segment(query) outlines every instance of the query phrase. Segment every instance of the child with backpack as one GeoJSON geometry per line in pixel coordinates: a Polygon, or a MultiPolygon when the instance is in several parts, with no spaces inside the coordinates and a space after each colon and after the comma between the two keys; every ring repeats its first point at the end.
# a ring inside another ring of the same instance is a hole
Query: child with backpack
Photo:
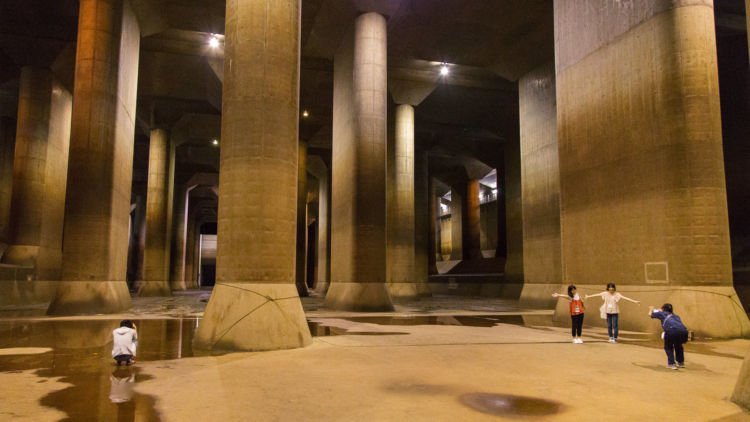
{"type": "Polygon", "coordinates": [[[553,297],[559,298],[562,297],[570,302],[570,310],[572,325],[573,344],[582,344],[583,342],[582,338],[581,338],[584,315],[584,306],[583,301],[576,291],[576,286],[571,284],[567,289],[567,297],[558,293],[553,293],[553,297]]]}
{"type": "Polygon", "coordinates": [[[649,317],[660,320],[664,331],[662,335],[664,342],[664,347],[668,360],[667,368],[675,370],[679,368],[684,368],[684,353],[683,344],[688,341],[688,331],[678,315],[673,313],[673,306],[666,302],[660,309],[656,309],[652,305],[649,309],[649,317]]]}

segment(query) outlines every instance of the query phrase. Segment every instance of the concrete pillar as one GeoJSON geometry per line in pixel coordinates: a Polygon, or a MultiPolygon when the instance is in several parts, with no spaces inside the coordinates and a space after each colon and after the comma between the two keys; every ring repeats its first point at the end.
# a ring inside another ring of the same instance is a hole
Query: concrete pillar
{"type": "Polygon", "coordinates": [[[199,266],[197,248],[199,238],[198,215],[198,210],[197,201],[192,201],[188,210],[188,216],[186,226],[186,231],[184,245],[184,252],[183,279],[188,289],[194,289],[200,287],[199,281],[197,277],[199,266]]]}
{"type": "Polygon", "coordinates": [[[495,256],[505,258],[507,257],[507,218],[505,194],[505,186],[504,179],[505,175],[504,156],[504,152],[499,161],[499,166],[496,170],[496,186],[497,192],[496,199],[497,205],[496,209],[497,217],[497,243],[495,256]]]}
{"type": "Polygon", "coordinates": [[[168,226],[167,222],[170,205],[169,192],[170,149],[168,131],[162,128],[151,129],[149,144],[149,155],[146,218],[146,241],[144,255],[144,278],[138,289],[139,296],[167,296],[171,295],[169,279],[169,257],[168,226]]]}
{"type": "Polygon", "coordinates": [[[750,52],[750,13],[747,11],[750,11],[750,0],[745,0],[745,13],[747,25],[747,32],[748,42],[749,54],[750,52]]]}
{"type": "Polygon", "coordinates": [[[413,297],[418,296],[416,279],[415,256],[415,221],[414,198],[414,107],[407,104],[397,105],[395,116],[394,161],[393,165],[394,174],[392,190],[392,205],[388,219],[389,223],[387,245],[388,288],[391,297],[413,297]]]}
{"type": "Polygon", "coordinates": [[[259,0],[257,1],[227,2],[222,127],[219,192],[217,270],[216,284],[194,341],[199,347],[232,350],[267,350],[303,347],[312,342],[295,284],[295,237],[298,165],[299,70],[300,0],[259,0]]]}
{"type": "Polygon", "coordinates": [[[295,281],[298,294],[302,297],[309,295],[306,283],[307,257],[307,153],[307,143],[303,141],[299,141],[298,154],[297,177],[296,240],[296,260],[295,281]]]}
{"type": "Polygon", "coordinates": [[[387,49],[386,20],[382,15],[371,12],[356,17],[353,36],[346,37],[334,59],[333,174],[331,284],[326,299],[326,306],[337,309],[363,311],[387,311],[393,308],[386,286],[386,173],[387,49]]]}
{"type": "Polygon", "coordinates": [[[435,181],[433,178],[429,178],[429,198],[428,196],[429,205],[428,214],[429,212],[428,241],[429,246],[428,263],[428,274],[438,274],[436,262],[438,261],[438,254],[441,254],[440,237],[439,233],[440,225],[438,220],[440,203],[440,198],[437,194],[437,189],[435,181]]]}
{"type": "Polygon", "coordinates": [[[466,192],[466,184],[462,183],[451,186],[451,215],[450,219],[451,227],[451,260],[459,260],[468,259],[468,256],[464,256],[464,246],[463,248],[464,237],[463,232],[465,219],[464,215],[464,208],[466,192]]]}
{"type": "Polygon", "coordinates": [[[6,117],[0,117],[0,243],[7,243],[7,232],[10,219],[10,214],[13,178],[13,168],[15,144],[15,137],[16,121],[6,117]]]}
{"type": "Polygon", "coordinates": [[[418,294],[426,296],[430,295],[428,283],[429,268],[430,264],[429,259],[431,248],[429,236],[430,226],[429,219],[431,215],[430,202],[434,203],[430,194],[429,185],[428,162],[428,153],[425,151],[420,151],[416,153],[415,168],[415,271],[418,294]]]}
{"type": "Polygon", "coordinates": [[[71,95],[53,76],[50,70],[28,67],[24,67],[21,71],[13,173],[12,197],[8,241],[10,245],[3,256],[3,263],[34,267],[35,278],[39,280],[59,280],[62,262],[62,239],[71,114],[71,95]]]}
{"type": "Polygon", "coordinates": [[[523,231],[522,220],[521,187],[520,147],[518,138],[511,138],[505,145],[505,152],[504,157],[505,171],[504,180],[505,188],[504,192],[506,220],[506,240],[507,254],[505,268],[505,283],[522,283],[524,278],[523,273],[523,231]]]}
{"type": "Polygon", "coordinates": [[[81,0],[80,4],[70,150],[69,178],[66,198],[62,280],[48,310],[49,314],[113,313],[128,309],[131,303],[126,281],[129,211],[130,205],[135,116],[140,38],[138,22],[128,2],[123,0],[81,0]]]}
{"type": "Polygon", "coordinates": [[[330,277],[330,251],[329,247],[330,237],[330,227],[329,220],[330,210],[329,206],[330,198],[330,179],[326,173],[326,177],[319,176],[318,213],[318,240],[317,263],[317,277],[315,289],[320,292],[327,292],[330,277]]]}
{"type": "Polygon", "coordinates": [[[471,259],[473,260],[482,258],[481,247],[481,242],[480,199],[479,194],[480,184],[478,179],[468,179],[465,190],[466,194],[462,198],[462,233],[463,259],[471,259]]]}
{"type": "MultiPolygon", "coordinates": [[[[670,302],[689,328],[709,337],[750,335],[750,324],[733,287],[722,141],[714,16],[710,2],[659,2],[660,7],[652,7],[651,2],[639,1],[626,8],[616,0],[608,0],[595,9],[577,0],[555,1],[556,89],[560,171],[562,280],[575,281],[581,291],[600,290],[604,281],[614,281],[622,293],[650,304],[670,302]],[[645,56],[642,51],[660,51],[645,56]],[[704,309],[712,309],[707,319],[704,309]]],[[[659,326],[643,318],[624,318],[620,323],[623,329],[658,330],[659,326]]],[[[561,303],[556,311],[561,318],[567,307],[561,303]]]]}
{"type": "Polygon", "coordinates": [[[522,306],[552,307],[558,301],[550,295],[560,290],[560,284],[564,282],[561,272],[560,181],[555,92],[555,79],[554,64],[550,63],[539,68],[522,77],[519,81],[519,106],[522,174],[524,282],[521,298],[522,306]]]}
{"type": "Polygon", "coordinates": [[[189,189],[184,185],[175,191],[177,191],[174,202],[174,213],[172,233],[172,243],[171,266],[170,277],[172,290],[186,290],[187,286],[185,278],[185,255],[186,249],[185,244],[187,232],[187,221],[188,216],[187,209],[189,197],[189,189]]]}

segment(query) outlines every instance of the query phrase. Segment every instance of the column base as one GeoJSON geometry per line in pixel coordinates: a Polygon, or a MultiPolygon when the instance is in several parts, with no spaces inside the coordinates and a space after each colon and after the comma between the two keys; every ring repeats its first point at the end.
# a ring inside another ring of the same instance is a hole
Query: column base
{"type": "Polygon", "coordinates": [[[395,282],[393,283],[387,283],[387,289],[389,294],[392,299],[406,299],[424,297],[428,297],[432,295],[428,285],[426,283],[412,282],[395,282]]]}
{"type": "Polygon", "coordinates": [[[554,309],[557,303],[557,299],[552,296],[553,293],[565,293],[566,286],[564,286],[560,283],[541,284],[523,283],[519,301],[519,306],[529,308],[554,309]]]}
{"type": "Polygon", "coordinates": [[[29,267],[35,267],[40,248],[39,246],[19,245],[9,245],[2,256],[2,263],[6,264],[29,267]]]}
{"type": "Polygon", "coordinates": [[[393,311],[394,308],[385,283],[331,282],[325,301],[325,307],[337,310],[361,312],[386,312],[393,311]]]}
{"type": "Polygon", "coordinates": [[[171,296],[171,290],[169,281],[141,281],[139,285],[137,295],[140,297],[169,296],[171,296]]]}
{"type": "MultiPolygon", "coordinates": [[[[673,304],[675,314],[679,315],[689,330],[695,332],[698,337],[733,338],[750,336],[750,321],[732,286],[693,286],[645,285],[618,285],[618,291],[628,297],[641,302],[641,306],[620,300],[620,314],[619,325],[621,329],[656,333],[663,331],[659,322],[647,316],[649,306],[659,307],[665,303],[673,304]]],[[[606,326],[606,321],[600,318],[599,309],[603,301],[599,298],[590,298],[585,301],[586,312],[585,325],[606,326]]],[[[558,299],[553,317],[556,321],[569,320],[569,306],[567,301],[558,299]]],[[[604,285],[577,285],[578,294],[590,294],[604,291],[604,285]]]]}
{"type": "Polygon", "coordinates": [[[196,332],[194,348],[216,351],[262,351],[297,348],[308,346],[312,340],[295,284],[231,283],[217,283],[214,288],[203,317],[196,332]]]}
{"type": "Polygon", "coordinates": [[[131,298],[125,281],[62,281],[58,283],[56,292],[47,310],[47,315],[79,315],[119,313],[128,310],[131,306],[131,298]]]}

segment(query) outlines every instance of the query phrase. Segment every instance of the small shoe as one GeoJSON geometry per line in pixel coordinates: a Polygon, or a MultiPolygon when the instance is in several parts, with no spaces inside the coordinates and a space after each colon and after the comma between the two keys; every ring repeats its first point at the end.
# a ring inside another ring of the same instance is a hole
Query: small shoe
{"type": "Polygon", "coordinates": [[[668,370],[669,369],[676,370],[678,369],[678,366],[673,364],[669,365],[667,365],[668,370]]]}
{"type": "Polygon", "coordinates": [[[573,338],[572,343],[574,344],[578,344],[578,340],[577,338],[573,338]]]}
{"type": "Polygon", "coordinates": [[[615,339],[613,338],[609,338],[608,342],[611,343],[615,343],[615,339]]]}
{"type": "Polygon", "coordinates": [[[578,338],[577,341],[578,339],[578,344],[583,344],[584,342],[582,338],[578,338]]]}
{"type": "Polygon", "coordinates": [[[676,363],[677,368],[685,368],[685,364],[683,363],[678,362],[677,365],[676,363]]]}

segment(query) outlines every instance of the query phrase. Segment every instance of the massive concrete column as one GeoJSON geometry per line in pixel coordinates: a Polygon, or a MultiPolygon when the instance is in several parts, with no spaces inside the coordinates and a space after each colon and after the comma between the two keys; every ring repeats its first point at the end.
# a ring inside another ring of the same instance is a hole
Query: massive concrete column
{"type": "Polygon", "coordinates": [[[440,198],[437,194],[437,187],[434,178],[429,178],[429,184],[428,211],[429,215],[428,226],[428,243],[429,247],[428,262],[428,274],[437,274],[437,264],[438,256],[441,252],[441,238],[439,235],[439,231],[440,225],[438,221],[440,198]]]}
{"type": "Polygon", "coordinates": [[[418,295],[416,279],[415,256],[415,223],[414,190],[414,107],[408,104],[397,105],[395,114],[394,173],[392,192],[392,215],[387,215],[389,223],[387,245],[388,287],[391,297],[414,297],[418,295]]]}
{"type": "MultiPolygon", "coordinates": [[[[25,67],[21,71],[15,149],[11,210],[8,237],[9,247],[3,256],[3,263],[29,266],[33,266],[36,280],[59,280],[61,270],[63,225],[71,115],[71,95],[53,76],[50,70],[25,67]]],[[[50,293],[46,293],[47,301],[50,293]]]]}
{"type": "Polygon", "coordinates": [[[330,212],[330,170],[320,157],[312,157],[308,162],[308,170],[318,181],[318,202],[317,217],[318,227],[316,261],[315,269],[316,273],[314,289],[323,294],[327,291],[330,278],[330,212]]]}
{"type": "Polygon", "coordinates": [[[505,194],[506,189],[504,179],[505,176],[504,151],[499,161],[499,166],[496,170],[496,188],[497,192],[496,196],[497,208],[496,206],[497,214],[497,243],[495,256],[506,258],[508,250],[507,245],[507,218],[505,194]]]}
{"type": "Polygon", "coordinates": [[[334,59],[333,186],[331,284],[326,300],[326,306],[337,309],[370,311],[393,310],[386,286],[386,162],[387,54],[386,20],[382,15],[370,12],[356,17],[353,36],[347,36],[334,59]]]}
{"type": "Polygon", "coordinates": [[[465,194],[462,198],[462,235],[463,259],[482,259],[481,249],[480,214],[479,180],[475,179],[469,179],[466,184],[465,194]]]}
{"type": "Polygon", "coordinates": [[[523,271],[523,237],[521,191],[520,145],[517,137],[513,137],[505,144],[504,157],[505,163],[504,192],[506,219],[506,236],[507,254],[505,266],[505,283],[522,283],[524,278],[523,271]]]}
{"type": "Polygon", "coordinates": [[[80,6],[70,148],[69,175],[66,199],[62,281],[48,310],[49,314],[111,313],[129,309],[131,301],[125,280],[126,275],[134,132],[134,121],[137,89],[140,36],[138,22],[128,2],[124,0],[80,0],[80,6]]]}
{"type": "Polygon", "coordinates": [[[467,187],[465,183],[451,185],[451,213],[450,217],[451,229],[451,260],[459,260],[468,259],[468,256],[464,256],[464,246],[463,248],[464,237],[463,233],[465,220],[464,213],[465,200],[467,187]]]}
{"type": "Polygon", "coordinates": [[[169,254],[170,250],[168,217],[170,205],[169,197],[170,149],[168,132],[162,128],[151,129],[149,149],[148,184],[146,214],[146,241],[144,255],[144,277],[139,286],[138,292],[139,296],[169,296],[171,292],[169,280],[169,254]]]}
{"type": "Polygon", "coordinates": [[[297,177],[296,236],[296,253],[295,282],[298,294],[302,297],[309,295],[306,282],[307,266],[307,171],[307,143],[303,141],[299,141],[298,152],[297,177]]]}
{"type": "Polygon", "coordinates": [[[429,269],[430,265],[429,256],[432,247],[430,243],[429,234],[431,227],[434,229],[434,225],[430,225],[429,219],[433,211],[430,207],[430,202],[434,203],[430,194],[428,167],[428,155],[427,151],[418,151],[416,155],[415,166],[415,267],[415,271],[418,294],[423,295],[431,295],[428,284],[429,269]]]}
{"type": "MultiPolygon", "coordinates": [[[[554,5],[555,25],[557,112],[559,141],[563,280],[572,280],[586,289],[601,289],[604,280],[615,281],[620,291],[648,303],[671,302],[689,328],[712,337],[748,335],[750,324],[733,288],[721,130],[714,15],[710,2],[678,1],[634,1],[625,6],[621,1],[607,0],[595,9],[577,0],[555,1],[554,5]]],[[[625,318],[620,325],[627,329],[657,330],[659,325],[642,318],[625,318]]],[[[562,303],[556,310],[561,318],[564,311],[562,303]]]]}
{"type": "Polygon", "coordinates": [[[185,245],[187,233],[187,222],[188,215],[187,210],[189,195],[189,189],[185,184],[176,190],[176,195],[174,201],[174,214],[172,232],[171,263],[170,278],[172,290],[185,290],[188,288],[185,280],[185,255],[186,249],[185,245]]]}
{"type": "Polygon", "coordinates": [[[295,238],[297,187],[300,0],[273,0],[239,1],[227,1],[222,126],[219,193],[217,271],[216,284],[195,338],[197,346],[214,349],[243,350],[268,350],[301,347],[310,344],[311,339],[295,284],[295,238]]]}
{"type": "Polygon", "coordinates": [[[550,295],[559,291],[562,281],[561,268],[560,193],[560,183],[556,109],[554,64],[550,63],[532,71],[519,80],[519,104],[522,176],[523,225],[524,285],[521,296],[521,303],[526,306],[552,307],[558,301],[550,295]]]}
{"type": "Polygon", "coordinates": [[[13,180],[13,168],[15,144],[15,137],[16,121],[7,117],[0,117],[0,243],[7,242],[7,233],[10,217],[11,200],[13,180]]]}

